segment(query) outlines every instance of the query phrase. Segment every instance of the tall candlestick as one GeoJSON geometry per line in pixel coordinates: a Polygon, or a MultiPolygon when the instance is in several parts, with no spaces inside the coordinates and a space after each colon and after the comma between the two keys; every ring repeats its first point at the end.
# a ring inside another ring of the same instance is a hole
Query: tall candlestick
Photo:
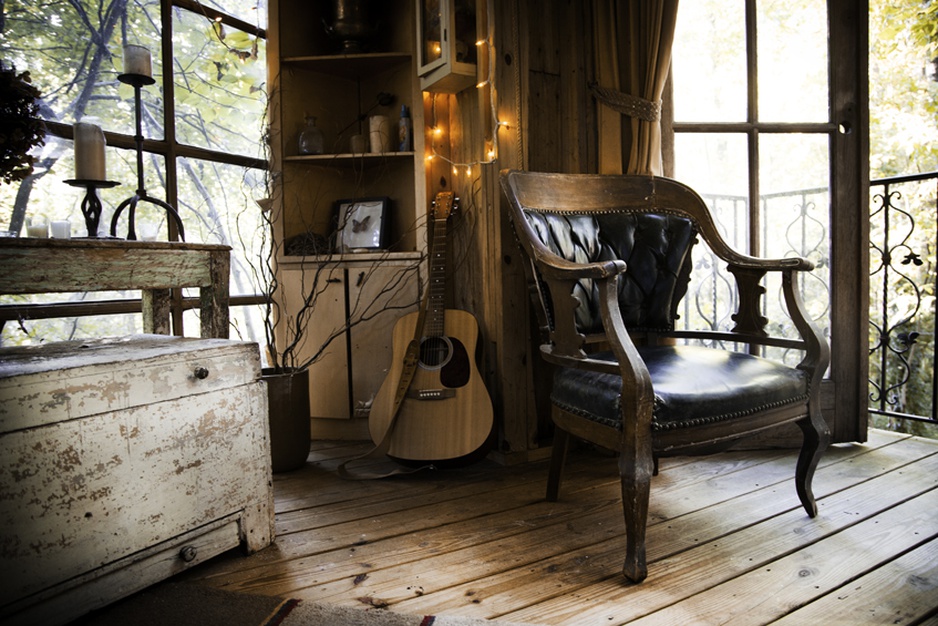
{"type": "Polygon", "coordinates": [[[74,146],[75,178],[81,180],[102,181],[106,180],[105,146],[106,142],[103,132],[99,126],[86,122],[79,122],[74,125],[74,146]]]}
{"type": "Polygon", "coordinates": [[[134,74],[152,77],[152,72],[150,51],[145,47],[137,45],[126,45],[123,49],[123,72],[126,74],[134,74]]]}

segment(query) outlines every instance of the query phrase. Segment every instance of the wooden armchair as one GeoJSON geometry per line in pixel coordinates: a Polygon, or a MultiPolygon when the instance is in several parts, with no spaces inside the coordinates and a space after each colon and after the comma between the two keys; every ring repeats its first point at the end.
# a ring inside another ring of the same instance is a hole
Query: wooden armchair
{"type": "Polygon", "coordinates": [[[717,452],[744,436],[788,422],[797,423],[804,435],[795,473],[797,494],[810,517],[818,513],[811,487],[814,470],[831,437],[819,409],[819,386],[830,359],[827,342],[805,315],[798,287],[799,272],[814,269],[805,258],[766,260],[735,253],[722,239],[703,200],[690,187],[663,177],[538,173],[502,170],[501,183],[509,199],[513,226],[530,262],[528,275],[542,330],[541,356],[556,366],[551,391],[552,419],[556,427],[546,498],[556,501],[570,434],[617,452],[628,546],[623,574],[636,584],[646,577],[645,535],[650,484],[659,455],[717,452]],[[700,236],[736,278],[739,304],[732,331],[675,331],[678,304],[687,291],[692,268],[691,249],[700,236]],[[767,272],[780,272],[786,307],[801,339],[769,337],[759,301],[766,290],[759,284],[767,272]],[[794,367],[758,355],[766,345],[800,351],[804,358],[794,367]],[[703,339],[711,345],[738,345],[749,350],[734,351],[688,344],[687,339],[703,339]]]}

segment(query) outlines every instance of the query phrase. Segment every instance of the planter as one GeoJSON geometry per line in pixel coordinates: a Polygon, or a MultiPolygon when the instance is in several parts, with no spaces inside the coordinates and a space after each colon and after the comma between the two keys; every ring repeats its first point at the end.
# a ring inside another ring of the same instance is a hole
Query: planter
{"type": "Polygon", "coordinates": [[[309,382],[308,370],[279,372],[271,368],[263,368],[262,379],[267,383],[272,465],[272,472],[283,472],[297,469],[305,465],[309,453],[311,437],[309,407],[309,382]]]}

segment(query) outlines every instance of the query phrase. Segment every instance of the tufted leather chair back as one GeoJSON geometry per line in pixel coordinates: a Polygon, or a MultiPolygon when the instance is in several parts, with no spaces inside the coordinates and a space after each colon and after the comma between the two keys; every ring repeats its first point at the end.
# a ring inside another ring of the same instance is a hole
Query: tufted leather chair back
{"type": "MultiPolygon", "coordinates": [[[[624,322],[630,330],[665,332],[673,330],[677,307],[686,292],[692,265],[690,250],[696,241],[696,228],[688,217],[612,205],[606,209],[562,213],[532,209],[522,209],[523,215],[540,241],[555,254],[567,260],[581,263],[619,259],[626,262],[628,268],[619,281],[619,302],[624,322]]],[[[598,290],[591,280],[583,279],[576,284],[572,295],[578,301],[575,316],[578,331],[586,335],[603,332],[598,301],[598,290]]],[[[553,331],[552,299],[546,283],[534,270],[536,285],[550,327],[553,331]]]]}

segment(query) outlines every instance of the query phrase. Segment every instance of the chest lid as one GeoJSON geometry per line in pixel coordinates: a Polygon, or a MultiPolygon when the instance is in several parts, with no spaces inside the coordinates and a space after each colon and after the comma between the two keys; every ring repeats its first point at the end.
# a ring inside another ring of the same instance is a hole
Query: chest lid
{"type": "Polygon", "coordinates": [[[207,339],[176,337],[161,335],[134,335],[128,337],[60,342],[30,346],[0,348],[0,433],[85,417],[107,411],[112,411],[199,394],[252,382],[261,378],[258,344],[224,339],[207,339]]]}

